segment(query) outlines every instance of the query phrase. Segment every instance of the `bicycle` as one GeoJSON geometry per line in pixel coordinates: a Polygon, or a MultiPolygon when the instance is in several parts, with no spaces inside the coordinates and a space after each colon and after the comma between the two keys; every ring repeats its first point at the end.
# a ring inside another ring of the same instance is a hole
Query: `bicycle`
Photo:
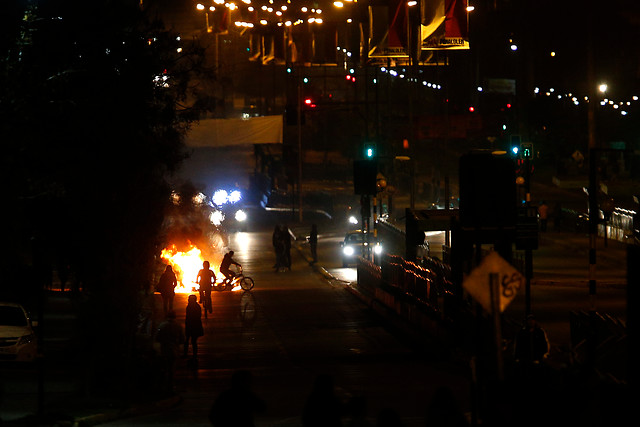
{"type": "Polygon", "coordinates": [[[204,316],[206,320],[208,317],[208,313],[212,313],[212,306],[211,291],[204,291],[202,294],[202,298],[201,298],[204,310],[204,316]]]}
{"type": "Polygon", "coordinates": [[[214,285],[214,289],[217,291],[231,290],[232,289],[239,285],[244,291],[250,291],[254,286],[254,280],[250,277],[244,275],[243,272],[242,266],[238,266],[238,270],[230,282],[225,276],[221,282],[214,285]]]}

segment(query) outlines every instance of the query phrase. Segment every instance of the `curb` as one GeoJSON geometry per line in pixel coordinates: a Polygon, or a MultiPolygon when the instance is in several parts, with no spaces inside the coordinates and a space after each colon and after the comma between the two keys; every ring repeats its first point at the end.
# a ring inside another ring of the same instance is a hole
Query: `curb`
{"type": "Polygon", "coordinates": [[[290,228],[289,230],[290,234],[294,237],[294,245],[296,249],[305,260],[314,270],[320,274],[326,279],[330,280],[334,280],[344,282],[343,280],[337,278],[327,271],[324,267],[317,265],[303,249],[302,244],[298,243],[298,238],[290,228]]]}
{"type": "Polygon", "coordinates": [[[179,396],[174,396],[161,400],[142,406],[136,406],[120,410],[117,410],[80,417],[75,419],[72,424],[73,427],[82,427],[93,426],[120,419],[122,419],[154,412],[156,409],[172,407],[182,402],[182,398],[179,396]]]}

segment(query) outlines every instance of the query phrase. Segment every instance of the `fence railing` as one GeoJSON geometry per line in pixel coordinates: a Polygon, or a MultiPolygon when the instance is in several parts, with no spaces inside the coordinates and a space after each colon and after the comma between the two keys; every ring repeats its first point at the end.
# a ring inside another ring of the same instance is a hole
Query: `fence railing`
{"type": "Polygon", "coordinates": [[[376,295],[376,289],[383,290],[391,294],[404,303],[411,304],[439,317],[444,315],[444,302],[446,297],[453,295],[454,290],[450,266],[441,261],[431,258],[426,258],[419,264],[404,260],[401,256],[385,254],[381,258],[380,266],[361,258],[358,262],[358,285],[364,291],[372,295],[376,295]]]}

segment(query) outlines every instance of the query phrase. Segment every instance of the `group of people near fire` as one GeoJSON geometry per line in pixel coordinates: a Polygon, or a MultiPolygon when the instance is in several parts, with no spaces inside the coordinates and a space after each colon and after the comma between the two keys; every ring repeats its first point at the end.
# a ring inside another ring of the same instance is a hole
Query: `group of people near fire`
{"type": "MultiPolygon", "coordinates": [[[[173,302],[175,295],[175,289],[177,286],[177,279],[175,274],[171,265],[167,265],[164,272],[160,278],[156,290],[161,294],[163,303],[163,310],[166,317],[168,312],[173,311],[173,302]]],[[[211,291],[217,280],[215,273],[210,267],[210,261],[203,261],[203,267],[197,274],[196,282],[199,287],[200,303],[205,305],[205,319],[207,312],[211,313],[211,308],[210,299],[211,291]]],[[[219,269],[220,273],[224,276],[227,283],[231,282],[236,274],[229,268],[233,265],[242,266],[233,259],[234,251],[231,250],[224,256],[219,269]]]]}
{"type": "MultiPolygon", "coordinates": [[[[174,308],[175,289],[177,285],[177,278],[171,265],[167,265],[158,282],[156,289],[161,295],[163,303],[163,311],[166,319],[159,325],[156,338],[160,345],[160,352],[166,364],[165,368],[166,374],[166,386],[170,391],[173,387],[172,382],[175,363],[180,355],[180,348],[182,347],[182,356],[187,358],[190,343],[192,350],[192,362],[196,364],[198,355],[197,339],[204,335],[202,320],[202,308],[204,308],[204,317],[207,318],[209,313],[212,313],[211,292],[216,282],[216,275],[210,266],[210,262],[205,260],[196,277],[196,282],[199,287],[199,301],[196,294],[189,295],[186,310],[184,332],[181,326],[177,323],[174,308]]],[[[233,259],[234,251],[229,251],[223,258],[219,270],[227,282],[231,282],[236,274],[231,269],[232,265],[241,266],[233,259]]]]}

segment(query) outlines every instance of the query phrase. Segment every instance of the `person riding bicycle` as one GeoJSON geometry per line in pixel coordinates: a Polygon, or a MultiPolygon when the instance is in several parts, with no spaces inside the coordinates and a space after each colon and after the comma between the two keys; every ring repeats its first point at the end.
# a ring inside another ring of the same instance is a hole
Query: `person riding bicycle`
{"type": "Polygon", "coordinates": [[[226,283],[231,283],[236,274],[228,268],[232,265],[235,265],[241,267],[241,264],[237,263],[233,258],[234,253],[233,249],[226,254],[224,256],[220,266],[220,273],[224,275],[226,283]]]}
{"type": "Polygon", "coordinates": [[[210,265],[209,261],[203,261],[203,268],[199,271],[197,276],[196,281],[199,286],[200,302],[204,305],[205,311],[205,318],[207,317],[207,313],[212,313],[211,300],[211,292],[213,284],[216,282],[216,276],[213,270],[210,269],[210,265]]]}

